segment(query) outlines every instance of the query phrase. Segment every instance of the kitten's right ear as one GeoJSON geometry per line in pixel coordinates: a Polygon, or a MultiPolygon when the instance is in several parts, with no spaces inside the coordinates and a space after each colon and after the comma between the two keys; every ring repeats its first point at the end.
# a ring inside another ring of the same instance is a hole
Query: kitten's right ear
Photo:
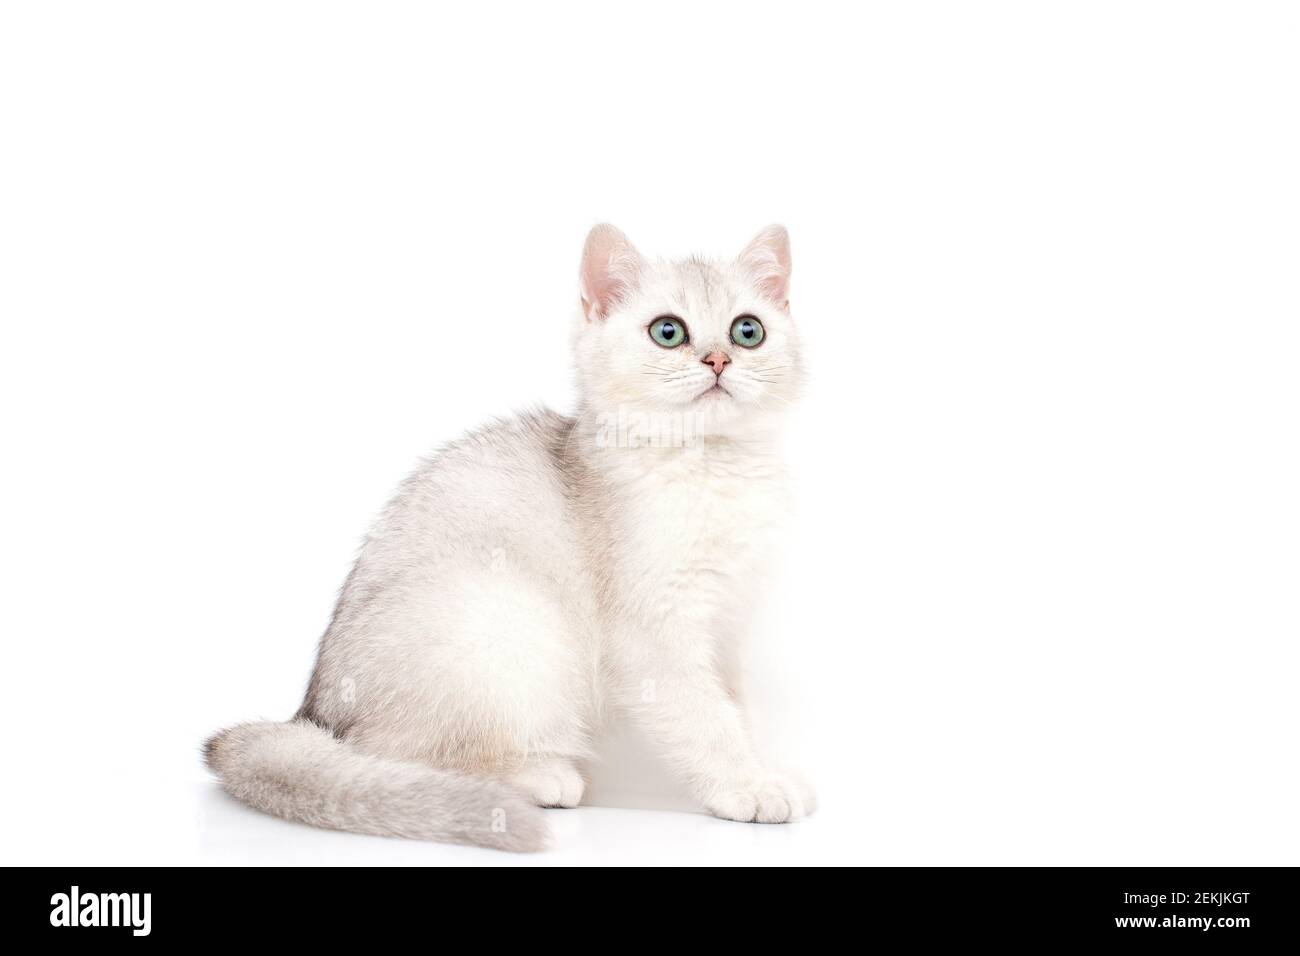
{"type": "Polygon", "coordinates": [[[584,313],[589,320],[604,320],[617,303],[623,300],[636,285],[643,265],[642,257],[624,234],[612,225],[599,223],[588,234],[584,248],[580,272],[580,288],[584,313]]]}

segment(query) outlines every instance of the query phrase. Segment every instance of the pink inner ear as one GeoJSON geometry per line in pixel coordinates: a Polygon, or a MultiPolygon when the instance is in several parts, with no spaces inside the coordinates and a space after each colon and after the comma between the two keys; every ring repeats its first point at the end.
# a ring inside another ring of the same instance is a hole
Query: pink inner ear
{"type": "Polygon", "coordinates": [[[609,224],[595,226],[588,236],[584,249],[580,274],[580,285],[584,312],[590,320],[605,319],[618,302],[623,300],[636,283],[641,267],[640,255],[622,232],[609,224]]]}
{"type": "Polygon", "coordinates": [[[791,268],[791,259],[788,234],[783,226],[773,225],[763,230],[749,243],[741,254],[740,259],[750,273],[757,287],[769,298],[785,309],[788,305],[789,283],[791,268]]]}

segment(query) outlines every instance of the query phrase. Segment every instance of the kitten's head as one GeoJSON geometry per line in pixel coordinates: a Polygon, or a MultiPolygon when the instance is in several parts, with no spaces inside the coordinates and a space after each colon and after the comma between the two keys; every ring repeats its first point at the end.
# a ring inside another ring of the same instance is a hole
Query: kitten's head
{"type": "Polygon", "coordinates": [[[788,235],[782,226],[770,226],[759,233],[734,260],[651,261],[642,257],[623,233],[609,225],[597,225],[587,237],[580,272],[581,312],[574,340],[579,387],[586,406],[602,414],[622,412],[690,418],[690,427],[703,434],[738,430],[776,416],[796,398],[802,372],[798,332],[789,312],[788,290],[791,265],[788,235]]]}

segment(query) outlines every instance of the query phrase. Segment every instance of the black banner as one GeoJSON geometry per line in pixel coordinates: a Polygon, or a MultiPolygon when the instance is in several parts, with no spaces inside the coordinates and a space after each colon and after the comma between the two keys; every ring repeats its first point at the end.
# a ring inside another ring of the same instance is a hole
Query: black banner
{"type": "Polygon", "coordinates": [[[1295,869],[1013,869],[855,869],[813,877],[749,870],[743,873],[629,877],[594,895],[583,887],[581,876],[542,880],[530,874],[473,877],[428,869],[40,869],[8,871],[7,924],[55,941],[62,935],[93,942],[111,937],[145,946],[148,940],[200,942],[275,940],[337,944],[344,940],[381,940],[393,934],[409,934],[415,923],[429,925],[431,948],[444,944],[439,935],[474,923],[526,932],[564,919],[574,932],[588,919],[627,921],[641,935],[674,938],[681,921],[713,921],[745,934],[781,923],[848,932],[867,940],[900,934],[915,940],[1133,943],[1140,946],[1288,944],[1296,939],[1300,920],[1295,869]]]}

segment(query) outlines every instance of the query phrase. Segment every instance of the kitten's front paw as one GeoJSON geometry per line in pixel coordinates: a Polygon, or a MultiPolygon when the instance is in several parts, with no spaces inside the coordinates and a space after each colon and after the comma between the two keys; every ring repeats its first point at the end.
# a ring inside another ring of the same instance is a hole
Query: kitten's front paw
{"type": "Polygon", "coordinates": [[[705,800],[705,807],[716,816],[741,822],[784,823],[796,820],[813,812],[816,805],[815,793],[804,781],[792,776],[781,775],[764,777],[758,780],[719,790],[705,800]]]}

